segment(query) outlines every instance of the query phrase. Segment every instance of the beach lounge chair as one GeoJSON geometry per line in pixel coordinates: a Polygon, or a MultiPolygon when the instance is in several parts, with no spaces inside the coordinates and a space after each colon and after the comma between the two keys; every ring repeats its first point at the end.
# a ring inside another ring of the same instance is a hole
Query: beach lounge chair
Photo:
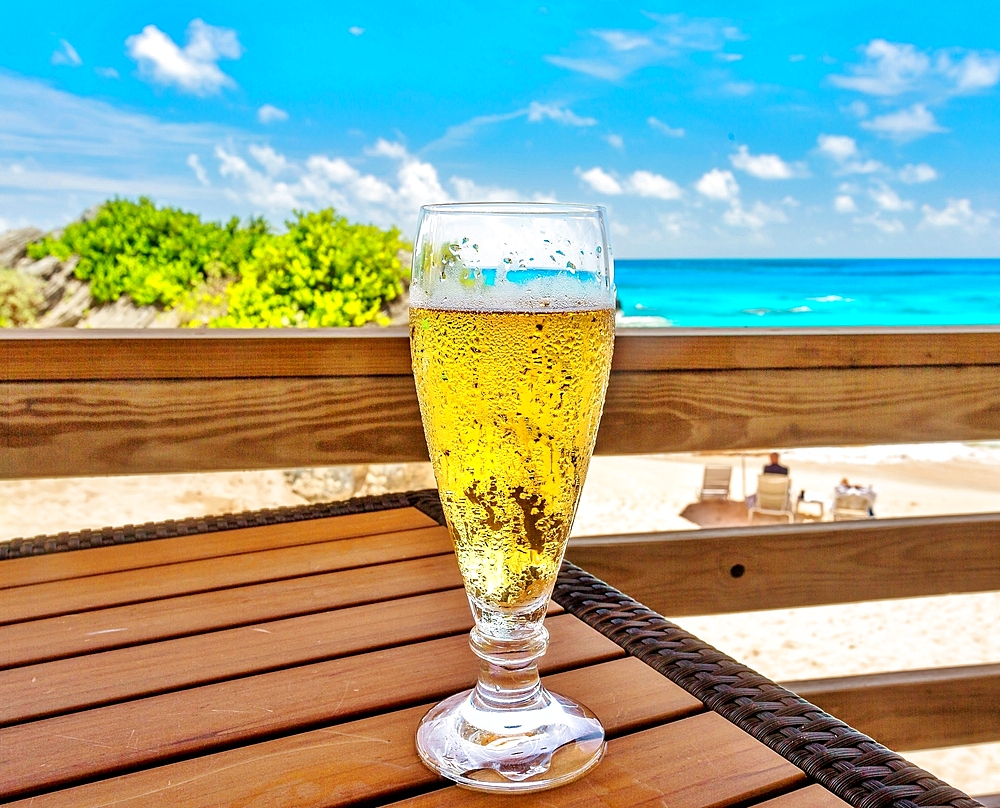
{"type": "Polygon", "coordinates": [[[698,496],[699,502],[708,499],[728,499],[730,494],[732,468],[728,466],[706,465],[704,469],[702,486],[698,496]]]}
{"type": "Polygon", "coordinates": [[[788,475],[763,473],[758,476],[758,482],[756,498],[754,504],[748,511],[748,522],[752,522],[755,513],[767,515],[787,517],[790,523],[794,522],[795,517],[790,498],[791,484],[791,479],[788,475]]]}
{"type": "Polygon", "coordinates": [[[834,521],[860,520],[872,518],[870,511],[871,498],[859,493],[837,493],[834,498],[832,516],[834,521]]]}

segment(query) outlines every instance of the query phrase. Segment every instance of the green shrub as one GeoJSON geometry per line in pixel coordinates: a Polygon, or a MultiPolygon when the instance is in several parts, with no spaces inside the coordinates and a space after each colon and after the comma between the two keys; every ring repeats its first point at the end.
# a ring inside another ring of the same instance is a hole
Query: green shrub
{"type": "Polygon", "coordinates": [[[90,283],[91,296],[98,302],[112,302],[125,293],[138,304],[171,307],[208,279],[237,274],[239,265],[248,258],[258,242],[267,238],[268,225],[262,218],[252,219],[246,228],[239,228],[239,218],[233,217],[226,226],[202,221],[198,215],[171,208],[157,208],[149,198],[141,197],[138,202],[122,199],[109,200],[99,208],[94,218],[69,225],[58,240],[48,237],[28,247],[28,254],[35,259],[51,254],[64,260],[71,254],[80,255],[75,276],[90,283]]]}
{"type": "Polygon", "coordinates": [[[253,249],[252,258],[240,266],[240,279],[227,289],[227,314],[212,321],[211,325],[218,327],[309,327],[358,326],[371,321],[386,323],[381,306],[403,292],[402,279],[406,274],[396,254],[406,247],[395,227],[386,232],[374,226],[350,224],[330,208],[317,213],[296,212],[296,220],[287,222],[288,232],[259,242],[253,249]]]}
{"type": "Polygon", "coordinates": [[[14,327],[27,326],[34,322],[43,301],[38,280],[12,269],[0,268],[0,327],[14,327]]]}

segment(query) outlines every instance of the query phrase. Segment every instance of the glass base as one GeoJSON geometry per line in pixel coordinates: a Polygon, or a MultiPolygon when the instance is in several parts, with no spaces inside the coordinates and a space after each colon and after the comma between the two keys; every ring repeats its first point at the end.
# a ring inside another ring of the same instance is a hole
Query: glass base
{"type": "Polygon", "coordinates": [[[539,688],[529,703],[501,710],[492,709],[479,698],[476,690],[469,690],[442,701],[425,715],[417,732],[416,745],[421,758],[428,767],[460,785],[475,790],[506,793],[525,793],[562,786],[581,777],[600,762],[605,749],[604,730],[596,716],[585,707],[571,700],[539,688]]]}

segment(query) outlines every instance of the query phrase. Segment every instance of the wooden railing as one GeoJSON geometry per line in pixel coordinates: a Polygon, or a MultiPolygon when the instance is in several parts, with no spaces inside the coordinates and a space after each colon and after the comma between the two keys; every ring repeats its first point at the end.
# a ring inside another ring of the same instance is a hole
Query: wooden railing
{"type": "MultiPolygon", "coordinates": [[[[218,470],[420,460],[426,458],[404,330],[388,329],[296,332],[5,332],[0,335],[0,478],[218,470]]],[[[1000,439],[1000,327],[930,329],[750,330],[623,330],[618,333],[612,378],[597,446],[598,453],[619,454],[957,440],[1000,439]]],[[[1000,514],[587,538],[572,541],[568,557],[662,613],[684,615],[1000,589],[1000,514]]],[[[792,688],[891,746],[907,749],[1000,740],[1000,665],[975,666],[794,683],[792,688]]]]}
{"type": "MultiPolygon", "coordinates": [[[[79,332],[8,331],[0,335],[0,445],[3,449],[0,478],[272,468],[427,459],[404,330],[344,330],[309,332],[187,332],[183,331],[79,332]]],[[[620,331],[597,453],[610,454],[981,439],[1000,437],[1000,327],[941,329],[714,331],[633,329],[620,331]]]]}

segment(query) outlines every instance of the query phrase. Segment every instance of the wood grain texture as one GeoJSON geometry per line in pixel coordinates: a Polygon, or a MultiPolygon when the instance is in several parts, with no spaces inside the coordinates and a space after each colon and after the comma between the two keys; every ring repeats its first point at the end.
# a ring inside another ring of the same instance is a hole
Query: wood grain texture
{"type": "MultiPolygon", "coordinates": [[[[338,329],[241,331],[135,330],[113,331],[4,331],[0,337],[0,381],[63,380],[257,378],[325,376],[406,375],[410,373],[410,355],[406,328],[338,329]]],[[[979,327],[798,329],[669,329],[618,328],[616,340],[615,369],[625,371],[833,367],[857,367],[1000,364],[1000,326],[979,327]]]]}
{"type": "Polygon", "coordinates": [[[671,616],[707,614],[1000,589],[1000,514],[970,515],[728,529],[710,529],[690,532],[581,538],[571,540],[566,558],[660,613],[671,616]],[[732,575],[737,565],[744,569],[739,578],[732,575]]]}
{"type": "Polygon", "coordinates": [[[805,783],[805,773],[715,713],[705,713],[610,741],[605,759],[583,779],[554,791],[503,798],[493,795],[449,787],[396,803],[399,808],[426,808],[452,806],[474,806],[489,808],[506,805],[528,808],[592,808],[596,806],[666,806],[670,808],[719,808],[748,802],[805,783]]]}
{"type": "MultiPolygon", "coordinates": [[[[0,743],[5,751],[4,777],[0,785],[0,797],[10,797],[178,757],[210,752],[358,717],[364,713],[384,712],[433,701],[472,685],[479,668],[465,634],[271,672],[8,727],[0,730],[0,743]]],[[[543,673],[554,673],[623,657],[622,649],[571,615],[561,615],[546,621],[552,641],[539,666],[543,673]]]]}
{"type": "Polygon", "coordinates": [[[297,617],[135,646],[0,671],[0,692],[8,694],[0,705],[0,726],[224,680],[450,635],[467,633],[474,624],[464,589],[454,590],[297,617]]]}
{"type": "MultiPolygon", "coordinates": [[[[343,378],[0,383],[0,477],[19,478],[72,475],[176,472],[426,460],[427,455],[412,376],[343,378]]],[[[606,454],[725,450],[1000,438],[1000,369],[1000,365],[875,368],[613,372],[595,451],[606,454]]]]}
{"type": "MultiPolygon", "coordinates": [[[[419,786],[429,786],[438,780],[420,761],[412,742],[418,723],[430,705],[424,705],[299,734],[34,797],[33,808],[98,808],[112,801],[123,808],[170,805],[174,808],[212,808],[225,805],[265,805],[269,808],[325,808],[386,799],[419,786]]],[[[634,658],[625,658],[544,678],[547,687],[585,703],[598,715],[611,738],[704,711],[701,703],[634,658]]]]}
{"type": "Polygon", "coordinates": [[[347,539],[165,565],[148,569],[137,569],[0,590],[0,622],[9,623],[230,587],[309,575],[453,552],[453,546],[446,527],[434,527],[379,535],[375,541],[370,537],[347,539]]]}
{"type": "Polygon", "coordinates": [[[1000,664],[994,664],[910,671],[786,683],[787,687],[832,714],[890,748],[901,751],[965,745],[1000,741],[1000,664]]]}
{"type": "Polygon", "coordinates": [[[444,590],[462,588],[462,579],[453,554],[420,559],[201,593],[0,626],[0,669],[234,627],[444,590]]]}
{"type": "Polygon", "coordinates": [[[758,804],[756,808],[850,808],[848,804],[820,785],[813,784],[773,799],[758,804]]]}
{"type": "Polygon", "coordinates": [[[146,541],[140,544],[128,544],[10,559],[0,564],[0,589],[66,579],[269,549],[437,526],[437,522],[413,507],[408,507],[380,511],[230,530],[146,541]]]}

